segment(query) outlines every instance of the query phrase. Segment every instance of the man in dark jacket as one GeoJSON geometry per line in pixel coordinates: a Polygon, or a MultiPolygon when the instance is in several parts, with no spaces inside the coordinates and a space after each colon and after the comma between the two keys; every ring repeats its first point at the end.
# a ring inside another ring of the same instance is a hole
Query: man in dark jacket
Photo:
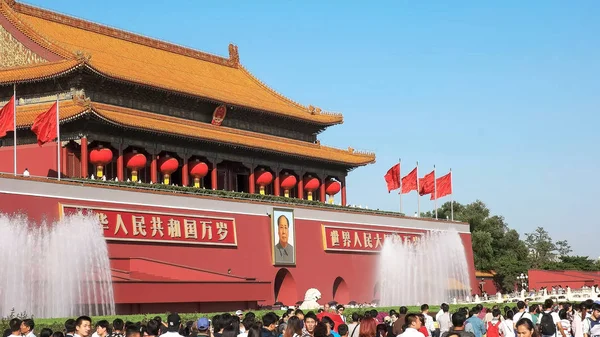
{"type": "Polygon", "coordinates": [[[476,337],[473,333],[465,331],[465,327],[464,325],[467,318],[464,313],[459,311],[452,315],[452,321],[453,327],[448,331],[443,333],[441,337],[447,337],[451,335],[456,334],[462,337],[476,337]]]}
{"type": "Polygon", "coordinates": [[[277,323],[279,319],[277,315],[273,312],[269,312],[262,317],[263,326],[261,332],[261,337],[277,337],[277,323]]]}
{"type": "Polygon", "coordinates": [[[399,313],[398,318],[393,324],[393,332],[394,336],[398,336],[404,332],[404,326],[406,323],[405,319],[408,311],[407,307],[403,306],[399,308],[399,313]]]}

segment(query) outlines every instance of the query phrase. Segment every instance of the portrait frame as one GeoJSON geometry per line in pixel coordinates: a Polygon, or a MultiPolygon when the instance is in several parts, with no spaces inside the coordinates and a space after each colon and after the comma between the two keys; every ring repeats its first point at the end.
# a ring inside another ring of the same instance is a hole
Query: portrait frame
{"type": "Polygon", "coordinates": [[[294,211],[293,209],[279,208],[274,208],[271,217],[271,236],[272,258],[272,264],[276,266],[296,266],[296,239],[294,211]],[[280,241],[279,236],[279,228],[278,219],[283,215],[288,221],[288,231],[287,250],[279,245],[280,241]],[[282,255],[289,256],[290,252],[289,253],[291,247],[291,258],[287,259],[282,255]],[[285,255],[287,251],[287,255],[285,255]]]}

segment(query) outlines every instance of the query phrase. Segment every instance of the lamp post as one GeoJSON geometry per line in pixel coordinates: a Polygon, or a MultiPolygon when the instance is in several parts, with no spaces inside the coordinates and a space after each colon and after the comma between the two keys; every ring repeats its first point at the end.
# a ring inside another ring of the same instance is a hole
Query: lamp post
{"type": "Polygon", "coordinates": [[[522,273],[516,278],[520,281],[521,285],[521,289],[526,290],[528,285],[528,275],[526,275],[523,273],[522,273]]]}

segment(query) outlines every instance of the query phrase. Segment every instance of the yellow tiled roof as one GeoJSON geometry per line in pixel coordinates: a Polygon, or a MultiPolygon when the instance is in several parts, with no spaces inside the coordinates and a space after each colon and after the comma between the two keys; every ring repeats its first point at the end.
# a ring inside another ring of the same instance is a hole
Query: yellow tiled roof
{"type": "Polygon", "coordinates": [[[303,106],[277,93],[261,82],[240,65],[237,47],[230,45],[230,58],[221,57],[114,29],[16,2],[12,7],[24,33],[35,41],[46,41],[46,45],[54,46],[58,51],[67,50],[76,55],[84,54],[90,57],[87,62],[91,68],[108,77],[200,97],[218,102],[281,115],[325,125],[331,125],[343,122],[343,115],[324,113],[315,108],[303,106]]]}
{"type": "Polygon", "coordinates": [[[0,84],[11,83],[32,80],[41,80],[60,75],[84,65],[76,60],[64,60],[55,62],[37,64],[37,65],[17,67],[0,70],[0,84]]]}
{"type": "MultiPolygon", "coordinates": [[[[17,106],[17,128],[28,128],[32,126],[35,119],[39,114],[49,109],[54,103],[53,102],[31,105],[17,106]]],[[[89,107],[78,104],[71,100],[59,102],[59,115],[61,123],[62,123],[90,111],[89,107]]]]}
{"type": "MultiPolygon", "coordinates": [[[[352,150],[345,150],[274,136],[220,126],[173,117],[100,103],[90,102],[83,104],[73,101],[61,101],[59,110],[61,122],[88,113],[92,113],[110,123],[130,128],[214,142],[246,147],[261,150],[340,163],[352,166],[361,166],[375,162],[375,155],[371,153],[356,152],[352,150]]],[[[17,121],[18,127],[22,128],[31,126],[36,116],[51,107],[52,103],[17,106],[17,121]]]]}

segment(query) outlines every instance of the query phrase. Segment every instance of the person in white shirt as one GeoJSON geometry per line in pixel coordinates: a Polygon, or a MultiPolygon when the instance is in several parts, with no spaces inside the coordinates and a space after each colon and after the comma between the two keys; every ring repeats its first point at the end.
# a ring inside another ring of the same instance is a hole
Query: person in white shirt
{"type": "Polygon", "coordinates": [[[439,323],[440,335],[444,333],[445,332],[449,331],[452,326],[452,323],[449,311],[449,305],[445,303],[441,304],[441,309],[436,316],[436,321],[439,323]]]}
{"type": "Polygon", "coordinates": [[[22,322],[21,320],[17,318],[14,318],[9,321],[9,327],[11,331],[12,334],[9,336],[14,337],[21,337],[21,326],[22,322]]]}
{"type": "Polygon", "coordinates": [[[176,313],[171,313],[167,318],[167,332],[161,335],[161,337],[184,337],[179,334],[179,330],[181,326],[181,320],[180,316],[176,313]]]}
{"type": "Polygon", "coordinates": [[[348,324],[349,337],[357,337],[359,336],[360,326],[359,320],[360,318],[359,314],[357,312],[353,312],[351,317],[352,321],[352,323],[348,324]]]}
{"type": "Polygon", "coordinates": [[[20,331],[21,331],[21,335],[25,337],[36,337],[33,331],[35,326],[34,321],[31,319],[24,319],[21,324],[20,331]]]}
{"type": "Polygon", "coordinates": [[[92,335],[92,337],[107,337],[108,335],[108,329],[110,325],[108,321],[106,320],[102,320],[98,322],[95,324],[96,330],[92,335]]]}
{"type": "Polygon", "coordinates": [[[407,327],[402,334],[398,335],[400,337],[425,337],[422,333],[417,330],[420,329],[422,325],[420,320],[418,316],[414,314],[407,314],[405,320],[407,327]]]}
{"type": "Polygon", "coordinates": [[[523,301],[518,301],[517,303],[517,307],[519,310],[518,312],[514,314],[513,321],[515,325],[514,328],[516,331],[516,322],[523,318],[526,318],[532,321],[533,321],[531,314],[529,314],[526,310],[526,303],[523,301]]]}
{"type": "Polygon", "coordinates": [[[91,322],[91,318],[87,316],[81,316],[76,319],[76,322],[75,333],[74,337],[89,337],[91,332],[92,327],[91,322]]]}
{"type": "Polygon", "coordinates": [[[515,330],[514,326],[513,319],[514,314],[512,310],[510,310],[506,312],[504,319],[500,325],[499,330],[503,331],[502,332],[501,336],[506,337],[515,337],[515,330]]]}
{"type": "Polygon", "coordinates": [[[429,308],[428,304],[423,304],[421,307],[421,311],[425,318],[425,326],[429,333],[429,336],[432,336],[434,330],[435,330],[433,318],[429,315],[429,308]]]}
{"type": "Polygon", "coordinates": [[[30,175],[30,173],[27,168],[26,168],[23,173],[24,178],[25,177],[29,177],[30,175]]]}
{"type": "Polygon", "coordinates": [[[552,310],[554,303],[552,299],[546,299],[543,306],[544,311],[540,316],[540,332],[543,337],[567,337],[565,332],[560,321],[560,318],[557,313],[552,310]],[[546,324],[545,325],[548,316],[550,316],[552,320],[552,324],[554,325],[554,333],[550,334],[544,332],[546,324]]]}
{"type": "Polygon", "coordinates": [[[574,337],[584,337],[583,330],[583,321],[585,320],[586,308],[585,303],[580,303],[582,304],[577,305],[577,309],[574,314],[573,318],[572,327],[572,332],[574,337]]]}

